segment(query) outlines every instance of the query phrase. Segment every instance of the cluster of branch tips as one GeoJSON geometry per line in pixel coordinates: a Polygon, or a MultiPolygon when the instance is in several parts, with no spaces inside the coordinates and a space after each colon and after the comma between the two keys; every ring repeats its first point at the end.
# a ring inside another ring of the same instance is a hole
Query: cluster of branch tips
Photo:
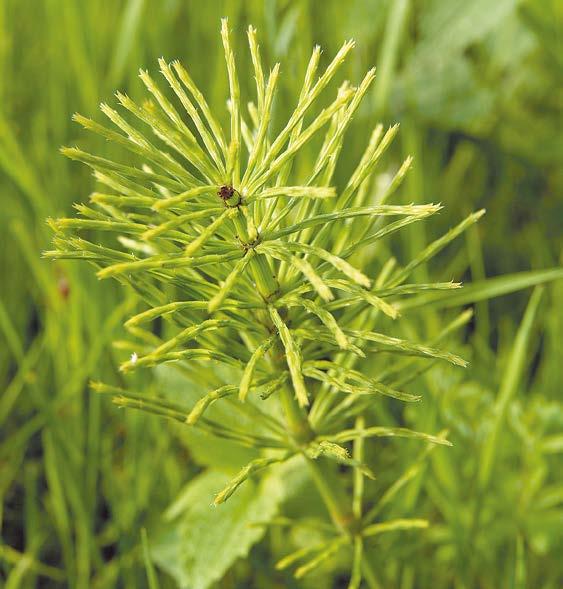
{"type": "MultiPolygon", "coordinates": [[[[122,365],[123,371],[175,361],[188,371],[208,370],[210,364],[226,365],[233,381],[219,383],[191,409],[164,399],[96,383],[94,389],[112,394],[119,405],[143,409],[202,429],[223,438],[263,449],[265,456],[247,465],[215,501],[224,502],[252,473],[301,454],[309,464],[322,464],[321,456],[350,466],[355,472],[355,498],[351,508],[338,503],[319,485],[335,524],[335,536],[309,553],[290,556],[280,566],[311,558],[297,570],[298,577],[314,568],[347,542],[354,550],[352,588],[360,583],[363,538],[386,531],[427,525],[419,519],[374,523],[375,513],[361,514],[362,477],[373,475],[363,460],[363,439],[381,436],[412,437],[435,444],[448,444],[445,438],[402,428],[367,426],[369,407],[379,394],[412,403],[421,397],[402,390],[404,369],[414,356],[464,365],[463,359],[429,345],[410,342],[375,330],[383,315],[396,320],[403,298],[421,291],[458,288],[459,283],[413,284],[407,282],[413,272],[481,216],[476,212],[401,268],[392,257],[373,280],[365,273],[370,250],[381,240],[438,212],[441,205],[388,205],[410,165],[409,157],[374,202],[373,187],[376,167],[399,129],[375,126],[363,155],[345,185],[337,190],[332,181],[346,132],[376,73],[371,69],[357,87],[342,83],[331,103],[320,110],[314,108],[354,45],[347,41],[319,76],[320,48],[314,48],[294,111],[276,136],[272,131],[274,100],[280,74],[279,63],[265,75],[254,28],[247,30],[256,84],[256,98],[243,113],[236,67],[226,20],[221,27],[230,89],[230,128],[229,139],[185,68],[178,62],[158,61],[171,96],[162,91],[145,70],[139,74],[152,98],[139,105],[122,93],[115,94],[127,116],[102,103],[101,110],[115,126],[111,129],[78,114],[74,118],[79,124],[130,151],[139,165],[119,163],[73,148],[62,149],[67,156],[90,165],[102,190],[91,195],[92,206],[76,204],[80,217],[50,221],[56,232],[55,250],[45,253],[48,258],[82,258],[97,266],[99,278],[112,277],[135,290],[150,308],[130,318],[125,325],[136,338],[131,359],[122,365]],[[231,403],[254,419],[257,427],[246,431],[225,426],[205,414],[213,402],[231,403]],[[381,351],[401,353],[400,360],[374,379],[355,367],[362,358],[381,351]],[[322,144],[308,173],[296,180],[296,162],[309,140],[321,134],[322,144]],[[100,245],[69,233],[69,229],[109,231],[123,247],[100,245]],[[172,338],[160,339],[149,326],[160,317],[168,321],[172,338]],[[260,406],[260,399],[277,398],[280,404],[260,406]],[[353,441],[353,455],[344,445],[353,441]],[[141,132],[131,119],[146,127],[141,132]]],[[[467,312],[444,329],[444,335],[468,321],[467,312]]]]}

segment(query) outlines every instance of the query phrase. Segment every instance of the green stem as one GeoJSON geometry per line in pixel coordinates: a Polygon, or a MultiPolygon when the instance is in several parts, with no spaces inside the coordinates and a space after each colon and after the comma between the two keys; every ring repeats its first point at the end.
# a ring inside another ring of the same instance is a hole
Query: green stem
{"type": "Polygon", "coordinates": [[[339,479],[335,476],[328,463],[325,459],[319,458],[315,460],[305,457],[306,462],[313,480],[325,504],[334,524],[342,533],[350,536],[354,535],[356,520],[350,508],[350,503],[343,489],[339,479]]]}
{"type": "MultiPolygon", "coordinates": [[[[319,492],[336,527],[344,534],[353,535],[356,522],[347,497],[338,478],[333,473],[328,462],[321,458],[314,460],[304,456],[307,465],[312,478],[319,492]]],[[[297,445],[302,446],[313,440],[315,436],[305,412],[298,404],[290,387],[284,386],[281,390],[281,399],[288,427],[293,438],[297,445]]]]}
{"type": "MultiPolygon", "coordinates": [[[[305,455],[305,459],[314,482],[336,527],[344,534],[353,535],[356,522],[350,504],[339,480],[332,471],[329,464],[321,458],[313,461],[305,455]]],[[[297,447],[302,448],[308,444],[315,438],[315,434],[311,426],[305,410],[297,403],[294,392],[288,385],[281,387],[280,398],[289,432],[297,447]]],[[[267,300],[279,291],[279,285],[265,257],[257,254],[250,262],[258,291],[267,300]]],[[[275,357],[283,356],[283,350],[276,346],[275,357]]]]}
{"type": "Polygon", "coordinates": [[[235,213],[232,218],[233,222],[237,235],[237,236],[241,243],[248,243],[250,238],[248,230],[248,225],[245,217],[240,208],[241,207],[237,207],[235,213]]]}
{"type": "Polygon", "coordinates": [[[269,262],[265,256],[261,254],[256,254],[250,262],[250,268],[257,288],[264,300],[268,301],[279,292],[279,284],[273,273],[269,262]]]}
{"type": "Polygon", "coordinates": [[[298,404],[290,387],[286,385],[280,389],[280,398],[285,416],[288,429],[293,439],[297,446],[301,447],[307,444],[314,439],[315,435],[311,427],[306,414],[302,408],[298,404]]]}

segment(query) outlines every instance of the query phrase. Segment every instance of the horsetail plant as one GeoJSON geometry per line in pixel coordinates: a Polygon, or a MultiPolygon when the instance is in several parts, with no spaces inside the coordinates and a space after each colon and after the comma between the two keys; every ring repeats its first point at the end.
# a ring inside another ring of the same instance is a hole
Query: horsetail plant
{"type": "MultiPolygon", "coordinates": [[[[116,96],[126,116],[104,103],[100,108],[115,126],[111,129],[78,114],[73,117],[79,124],[133,153],[137,165],[119,163],[73,148],[63,148],[63,153],[92,167],[101,189],[90,196],[91,205],[76,205],[80,217],[52,220],[55,249],[44,254],[50,259],[79,258],[92,262],[100,279],[111,277],[133,289],[148,308],[125,322],[135,340],[126,344],[132,356],[120,366],[124,373],[173,361],[185,371],[200,375],[212,372],[220,383],[190,408],[161,397],[95,382],[93,389],[110,394],[117,405],[141,409],[261,450],[262,456],[246,465],[216,497],[216,505],[228,500],[243,482],[258,472],[300,455],[332,518],[333,530],[327,541],[286,556],[277,567],[297,566],[294,574],[300,578],[348,546],[352,573],[349,587],[356,588],[370,571],[364,552],[364,539],[391,531],[427,527],[428,521],[416,519],[376,521],[379,510],[408,479],[398,481],[367,514],[363,508],[364,477],[374,476],[364,458],[364,442],[376,437],[404,437],[448,446],[444,432],[434,434],[377,425],[370,410],[380,394],[409,404],[421,398],[401,388],[420,372],[405,355],[464,366],[464,360],[454,354],[377,331],[379,325],[398,320],[403,297],[423,291],[459,288],[459,283],[409,284],[412,274],[483,214],[473,214],[402,267],[391,256],[374,277],[372,252],[385,238],[440,211],[440,204],[388,204],[412,163],[408,157],[385,188],[373,196],[377,165],[397,134],[398,126],[374,128],[364,152],[345,185],[335,187],[334,176],[347,129],[376,75],[371,69],[356,88],[345,81],[325,107],[317,107],[355,43],[347,41],[319,76],[320,48],[314,47],[293,114],[274,134],[275,98],[281,67],[264,72],[255,30],[251,26],[248,36],[257,96],[244,110],[227,22],[223,19],[221,32],[229,82],[230,131],[226,134],[184,66],[159,59],[160,70],[170,87],[168,96],[145,70],[139,74],[152,98],[139,105],[119,91],[116,96]],[[212,403],[228,403],[252,418],[252,430],[228,426],[205,414],[212,403]],[[385,352],[399,359],[375,378],[362,369],[363,358],[385,352]],[[330,460],[353,470],[353,496],[349,498],[330,467],[330,460]],[[108,231],[117,243],[111,248],[72,235],[69,231],[108,231]],[[300,158],[306,145],[317,137],[320,148],[312,166],[300,158]],[[163,318],[166,331],[149,328],[163,318]]],[[[444,330],[445,334],[469,321],[467,311],[444,330]]]]}

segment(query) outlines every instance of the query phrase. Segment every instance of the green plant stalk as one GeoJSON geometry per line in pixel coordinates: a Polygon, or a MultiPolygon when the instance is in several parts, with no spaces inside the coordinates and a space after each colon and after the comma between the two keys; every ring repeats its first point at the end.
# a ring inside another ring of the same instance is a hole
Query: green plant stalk
{"type": "MultiPolygon", "coordinates": [[[[306,415],[296,401],[292,389],[286,385],[281,389],[281,401],[288,428],[292,438],[298,446],[308,443],[314,436],[306,415]]],[[[256,255],[251,262],[251,267],[258,291],[265,300],[270,300],[279,290],[279,285],[272,273],[267,260],[264,255],[256,255]]],[[[279,344],[274,347],[274,352],[275,358],[280,358],[284,352],[283,348],[279,344]]],[[[276,330],[274,325],[268,320],[268,328],[272,331],[276,330]]],[[[276,368],[281,368],[278,362],[276,368]]]]}
{"type": "Polygon", "coordinates": [[[314,434],[307,417],[304,411],[297,403],[293,389],[288,385],[284,385],[280,392],[280,397],[286,423],[292,439],[298,447],[302,447],[309,443],[314,438],[314,434]]]}
{"type": "MultiPolygon", "coordinates": [[[[352,535],[355,518],[349,506],[349,502],[339,479],[333,476],[328,463],[322,459],[314,460],[304,456],[308,469],[334,523],[341,532],[352,535]]],[[[302,447],[315,438],[314,433],[307,416],[303,409],[298,405],[293,389],[288,385],[284,385],[279,393],[288,429],[297,446],[302,447]]],[[[268,266],[268,262],[264,256],[259,255],[254,257],[251,263],[258,291],[267,300],[278,291],[279,287],[268,266]]]]}
{"type": "Polygon", "coordinates": [[[305,459],[311,476],[319,492],[336,527],[343,533],[351,537],[354,536],[357,522],[350,507],[350,503],[342,487],[340,479],[334,476],[332,471],[328,469],[329,463],[321,458],[314,460],[306,457],[305,459]]]}
{"type": "MultiPolygon", "coordinates": [[[[339,479],[333,475],[329,463],[321,458],[314,460],[304,455],[304,459],[314,482],[336,527],[343,533],[352,536],[354,532],[355,518],[350,508],[350,504],[339,479]]],[[[290,386],[284,386],[280,392],[282,404],[288,427],[296,443],[301,446],[314,438],[314,434],[307,417],[303,410],[298,404],[290,386]]]]}
{"type": "Polygon", "coordinates": [[[269,301],[279,293],[279,284],[273,273],[268,261],[264,255],[259,254],[254,256],[250,263],[250,268],[258,290],[265,301],[269,301]]]}

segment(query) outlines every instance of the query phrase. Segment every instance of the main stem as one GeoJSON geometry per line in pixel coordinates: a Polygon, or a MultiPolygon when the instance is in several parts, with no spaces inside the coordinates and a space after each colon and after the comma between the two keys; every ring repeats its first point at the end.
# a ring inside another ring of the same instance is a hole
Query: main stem
{"type": "MultiPolygon", "coordinates": [[[[289,434],[296,447],[302,452],[312,478],[336,527],[343,533],[347,535],[353,535],[356,522],[351,507],[340,480],[333,473],[328,462],[323,457],[313,460],[306,456],[302,450],[315,438],[315,434],[308,419],[307,413],[298,404],[291,386],[286,385],[281,388],[280,395],[282,405],[289,434]]],[[[264,300],[269,301],[279,294],[279,283],[273,274],[268,261],[263,255],[255,255],[250,262],[250,266],[257,288],[264,300]]],[[[280,348],[279,353],[275,353],[275,357],[279,358],[283,356],[284,351],[280,348]]]]}
{"type": "MultiPolygon", "coordinates": [[[[323,500],[334,523],[341,532],[351,535],[355,520],[345,493],[342,487],[341,482],[333,473],[328,462],[323,457],[313,460],[304,454],[303,455],[311,476],[323,500]]],[[[283,386],[280,393],[288,429],[296,445],[302,448],[307,443],[313,440],[315,436],[305,412],[299,407],[292,389],[288,386],[283,386]]]]}

